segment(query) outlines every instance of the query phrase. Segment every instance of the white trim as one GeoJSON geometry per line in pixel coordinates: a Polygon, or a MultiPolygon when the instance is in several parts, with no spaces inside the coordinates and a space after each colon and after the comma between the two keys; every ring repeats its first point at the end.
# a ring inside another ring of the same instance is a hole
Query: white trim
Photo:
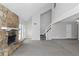
{"type": "Polygon", "coordinates": [[[46,37],[46,40],[61,40],[59,39],[64,40],[74,40],[78,39],[79,40],[78,38],[55,38],[47,39],[46,37]]]}

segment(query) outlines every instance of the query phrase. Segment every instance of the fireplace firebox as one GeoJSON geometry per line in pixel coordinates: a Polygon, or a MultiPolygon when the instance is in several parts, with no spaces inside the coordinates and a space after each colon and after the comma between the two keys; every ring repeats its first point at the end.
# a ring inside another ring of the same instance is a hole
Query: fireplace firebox
{"type": "Polygon", "coordinates": [[[7,44],[9,45],[15,42],[16,42],[16,31],[14,30],[12,30],[8,32],[8,39],[7,44]]]}
{"type": "Polygon", "coordinates": [[[10,44],[15,42],[16,38],[16,35],[12,35],[14,36],[8,36],[8,43],[6,44],[10,45],[10,44]]]}

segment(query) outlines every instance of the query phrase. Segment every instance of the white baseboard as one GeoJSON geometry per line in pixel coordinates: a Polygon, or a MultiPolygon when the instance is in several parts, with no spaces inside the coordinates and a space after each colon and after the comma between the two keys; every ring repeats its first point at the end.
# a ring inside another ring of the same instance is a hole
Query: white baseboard
{"type": "Polygon", "coordinates": [[[57,39],[68,40],[72,40],[70,39],[74,40],[78,40],[78,38],[52,38],[51,40],[57,39]]]}

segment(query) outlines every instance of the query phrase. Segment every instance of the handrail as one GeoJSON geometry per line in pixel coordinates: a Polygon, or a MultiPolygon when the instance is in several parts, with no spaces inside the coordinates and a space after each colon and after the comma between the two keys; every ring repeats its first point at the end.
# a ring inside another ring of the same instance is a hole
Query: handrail
{"type": "Polygon", "coordinates": [[[51,31],[51,24],[49,24],[45,30],[44,34],[45,33],[47,33],[50,29],[51,31]]]}

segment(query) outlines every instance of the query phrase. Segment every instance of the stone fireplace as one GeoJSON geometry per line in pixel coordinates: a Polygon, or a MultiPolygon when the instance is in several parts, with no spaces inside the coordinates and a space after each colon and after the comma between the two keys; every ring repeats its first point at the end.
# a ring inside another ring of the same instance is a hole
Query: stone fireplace
{"type": "Polygon", "coordinates": [[[18,38],[19,34],[19,17],[14,13],[4,6],[0,4],[0,55],[5,55],[3,56],[11,55],[17,48],[21,46],[21,42],[19,40],[19,36],[18,38]]]}

